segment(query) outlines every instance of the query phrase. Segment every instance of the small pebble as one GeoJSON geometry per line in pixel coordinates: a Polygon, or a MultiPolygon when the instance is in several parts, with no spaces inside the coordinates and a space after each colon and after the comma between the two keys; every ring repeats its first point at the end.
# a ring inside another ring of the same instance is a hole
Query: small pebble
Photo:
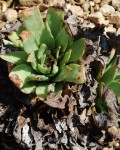
{"type": "Polygon", "coordinates": [[[94,8],[95,11],[98,11],[99,9],[99,4],[96,4],[94,8]]]}
{"type": "Polygon", "coordinates": [[[89,1],[90,6],[95,6],[95,3],[93,1],[89,1]]]}
{"type": "Polygon", "coordinates": [[[119,11],[120,11],[120,0],[112,0],[112,6],[119,11]]]}
{"type": "Polygon", "coordinates": [[[95,12],[97,13],[90,14],[89,17],[90,20],[97,24],[103,24],[105,20],[105,19],[101,12],[95,12]]]}
{"type": "Polygon", "coordinates": [[[107,26],[109,27],[105,27],[104,33],[109,32],[115,33],[116,32],[116,28],[115,28],[112,26],[107,26]]]}
{"type": "Polygon", "coordinates": [[[90,4],[86,2],[86,3],[83,4],[82,7],[85,12],[89,11],[90,5],[90,4]]]}
{"type": "Polygon", "coordinates": [[[116,11],[116,12],[112,14],[107,17],[110,23],[113,24],[120,24],[120,12],[116,11]]]}
{"type": "Polygon", "coordinates": [[[0,31],[4,26],[5,24],[6,23],[0,20],[0,31]]]}
{"type": "Polygon", "coordinates": [[[4,15],[5,19],[9,22],[12,22],[17,19],[17,11],[12,9],[8,9],[5,13],[4,15]]]}
{"type": "Polygon", "coordinates": [[[101,1],[102,0],[92,0],[97,4],[99,4],[101,1]]]}
{"type": "Polygon", "coordinates": [[[83,16],[83,9],[79,6],[77,6],[71,5],[69,9],[73,14],[76,14],[80,16],[83,16]]]}
{"type": "Polygon", "coordinates": [[[85,3],[85,0],[76,0],[77,2],[81,4],[85,3]]]}
{"type": "Polygon", "coordinates": [[[102,3],[101,1],[100,6],[102,6],[110,3],[112,1],[110,0],[102,0],[102,3]]]}
{"type": "Polygon", "coordinates": [[[10,29],[11,27],[12,26],[8,23],[6,23],[5,26],[6,29],[10,29]]]}
{"type": "Polygon", "coordinates": [[[100,9],[99,11],[105,16],[107,16],[115,12],[115,10],[112,6],[108,5],[103,5],[100,9]]]}

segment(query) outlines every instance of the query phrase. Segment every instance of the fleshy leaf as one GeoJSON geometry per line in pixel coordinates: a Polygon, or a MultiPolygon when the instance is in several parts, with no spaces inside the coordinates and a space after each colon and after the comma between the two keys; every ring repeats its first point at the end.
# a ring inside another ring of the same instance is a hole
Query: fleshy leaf
{"type": "Polygon", "coordinates": [[[80,39],[76,41],[71,45],[69,49],[73,49],[72,50],[71,56],[69,62],[71,62],[79,60],[83,55],[85,51],[85,39],[83,38],[81,39],[80,39]]]}
{"type": "Polygon", "coordinates": [[[62,28],[64,16],[64,12],[63,11],[59,9],[60,10],[57,9],[56,11],[56,8],[49,8],[47,14],[46,22],[47,22],[49,27],[50,27],[51,32],[54,37],[56,37],[58,33],[62,28]]]}
{"type": "Polygon", "coordinates": [[[109,85],[114,79],[116,75],[117,71],[117,59],[115,58],[113,62],[113,63],[110,64],[110,68],[108,65],[108,68],[106,72],[105,72],[100,80],[100,82],[103,82],[107,85],[109,85]]]}
{"type": "Polygon", "coordinates": [[[108,87],[113,90],[113,91],[116,95],[119,100],[120,96],[120,83],[115,81],[114,81],[111,83],[110,84],[108,87]]]}
{"type": "Polygon", "coordinates": [[[54,88],[55,84],[53,83],[54,84],[46,83],[41,83],[36,89],[36,95],[40,98],[46,98],[49,93],[54,90],[55,86],[54,88]]]}
{"type": "Polygon", "coordinates": [[[73,39],[69,34],[68,39],[68,48],[66,49],[70,49],[69,48],[73,43],[73,39]]]}
{"type": "Polygon", "coordinates": [[[38,46],[36,42],[35,35],[36,34],[29,32],[31,31],[23,31],[20,35],[21,39],[22,37],[24,50],[27,54],[29,54],[33,51],[34,51],[38,50],[38,46]]]}
{"type": "Polygon", "coordinates": [[[36,89],[37,84],[34,82],[30,82],[26,83],[22,88],[21,91],[26,94],[34,93],[36,89]]]}
{"type": "Polygon", "coordinates": [[[46,44],[42,44],[39,49],[37,55],[37,57],[40,63],[40,60],[43,56],[47,50],[47,45],[46,44]]]}
{"type": "Polygon", "coordinates": [[[101,98],[96,98],[96,100],[95,101],[97,106],[101,112],[107,112],[109,108],[108,108],[107,104],[103,102],[101,98]]]}
{"type": "Polygon", "coordinates": [[[58,33],[55,40],[55,46],[57,49],[60,45],[61,47],[61,53],[65,52],[66,49],[68,45],[68,35],[63,27],[58,33]]]}
{"type": "Polygon", "coordinates": [[[113,48],[112,49],[109,56],[107,64],[109,64],[115,55],[116,50],[117,49],[113,48]]]}
{"type": "Polygon", "coordinates": [[[30,55],[28,57],[27,62],[30,62],[32,66],[32,68],[37,71],[38,71],[38,68],[37,63],[38,65],[37,60],[35,54],[35,52],[33,50],[30,55]]]}
{"type": "Polygon", "coordinates": [[[0,59],[1,58],[6,61],[10,62],[14,64],[18,64],[17,65],[19,64],[26,63],[26,62],[28,55],[27,56],[26,52],[22,51],[18,51],[4,55],[0,55],[0,59]]]}
{"type": "Polygon", "coordinates": [[[23,87],[23,85],[24,85],[29,81],[28,76],[31,76],[29,75],[34,74],[34,70],[31,68],[32,67],[25,64],[20,64],[22,65],[19,65],[15,67],[14,68],[9,75],[9,77],[14,84],[19,88],[23,87]]]}
{"type": "Polygon", "coordinates": [[[46,21],[46,25],[42,33],[41,32],[40,44],[45,44],[49,47],[47,48],[53,50],[55,46],[55,41],[53,35],[52,36],[51,31],[46,21]]]}
{"type": "Polygon", "coordinates": [[[55,60],[54,62],[51,74],[47,76],[51,77],[55,76],[54,75],[58,73],[59,67],[57,66],[57,62],[55,60]]]}
{"type": "Polygon", "coordinates": [[[51,68],[46,68],[48,67],[43,66],[40,64],[38,64],[38,69],[40,73],[45,74],[49,74],[51,70],[51,68]]]}
{"type": "Polygon", "coordinates": [[[7,45],[14,45],[15,46],[13,42],[7,40],[3,40],[4,44],[7,45]]]}
{"type": "Polygon", "coordinates": [[[56,76],[53,80],[56,82],[65,81],[67,82],[71,82],[79,84],[85,83],[86,79],[85,75],[85,71],[84,67],[77,64],[71,64],[69,65],[68,65],[64,67],[63,68],[59,74],[57,75],[56,76]]]}
{"type": "Polygon", "coordinates": [[[50,79],[44,75],[30,74],[32,75],[30,75],[25,79],[32,81],[48,81],[50,79]]]}
{"type": "Polygon", "coordinates": [[[40,13],[39,9],[29,9],[28,11],[24,12],[24,25],[27,30],[30,31],[35,34],[35,40],[37,43],[38,46],[40,43],[39,44],[40,40],[40,36],[44,28],[44,24],[40,13]]]}
{"type": "Polygon", "coordinates": [[[16,32],[14,32],[10,33],[11,34],[7,37],[13,42],[13,44],[17,47],[23,48],[23,44],[16,32]]]}
{"type": "Polygon", "coordinates": [[[69,51],[65,53],[62,59],[59,64],[60,71],[62,69],[69,60],[71,55],[72,50],[70,49],[69,51]]]}

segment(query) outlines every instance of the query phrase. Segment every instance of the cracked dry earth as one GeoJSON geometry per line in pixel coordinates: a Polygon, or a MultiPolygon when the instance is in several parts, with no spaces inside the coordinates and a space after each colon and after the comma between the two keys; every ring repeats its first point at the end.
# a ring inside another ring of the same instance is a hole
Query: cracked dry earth
{"type": "Polygon", "coordinates": [[[45,18],[47,9],[51,6],[56,6],[64,10],[65,14],[65,18],[64,23],[69,33],[76,39],[83,37],[86,37],[85,45],[86,43],[86,53],[84,57],[81,61],[86,67],[86,73],[87,81],[84,85],[80,85],[65,83],[62,96],[56,99],[47,98],[47,100],[43,102],[38,100],[32,95],[24,95],[12,84],[8,77],[8,68],[6,62],[0,59],[0,149],[3,150],[64,150],[68,149],[75,150],[113,150],[117,149],[120,150],[120,124],[118,119],[120,111],[120,107],[115,95],[112,90],[111,90],[104,86],[104,91],[103,98],[109,107],[111,111],[102,113],[96,108],[95,101],[97,94],[98,81],[95,79],[100,63],[104,66],[106,65],[111,49],[115,48],[118,53],[118,57],[119,57],[120,50],[120,0],[76,0],[77,1],[71,0],[62,1],[54,0],[19,0],[19,1],[8,0],[6,1],[0,1],[0,53],[5,54],[18,49],[14,47],[4,45],[2,40],[7,38],[7,36],[10,32],[18,29],[22,22],[22,16],[25,10],[29,7],[39,7],[43,18],[45,18]]]}

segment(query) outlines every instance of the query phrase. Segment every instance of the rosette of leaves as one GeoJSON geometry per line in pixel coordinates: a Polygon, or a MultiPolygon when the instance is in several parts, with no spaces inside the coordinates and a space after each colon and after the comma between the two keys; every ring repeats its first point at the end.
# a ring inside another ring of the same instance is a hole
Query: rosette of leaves
{"type": "Polygon", "coordinates": [[[111,51],[108,61],[108,62],[105,68],[104,67],[104,72],[102,76],[99,80],[98,91],[98,95],[96,99],[96,102],[97,106],[101,112],[109,111],[109,109],[107,105],[106,105],[104,101],[102,101],[102,96],[104,92],[104,86],[105,86],[112,90],[115,94],[117,98],[118,102],[120,102],[120,69],[118,64],[119,60],[119,58],[116,53],[116,50],[113,48],[111,51]]]}
{"type": "Polygon", "coordinates": [[[11,63],[15,64],[15,66],[10,73],[9,77],[14,84],[23,92],[27,94],[34,93],[41,98],[46,98],[49,93],[52,92],[56,95],[60,91],[62,90],[62,83],[66,82],[70,82],[78,84],[82,84],[86,82],[85,71],[85,67],[77,63],[79,59],[83,56],[85,50],[84,39],[80,39],[74,42],[73,39],[66,31],[63,24],[64,17],[64,13],[62,10],[54,8],[49,8],[47,12],[47,16],[45,22],[44,22],[38,9],[31,9],[25,13],[23,21],[23,25],[21,26],[17,32],[13,32],[7,37],[11,40],[9,41],[4,40],[5,44],[10,44],[17,47],[21,48],[21,51],[17,51],[13,53],[10,53],[6,55],[1,55],[0,57],[5,60],[11,63]]]}

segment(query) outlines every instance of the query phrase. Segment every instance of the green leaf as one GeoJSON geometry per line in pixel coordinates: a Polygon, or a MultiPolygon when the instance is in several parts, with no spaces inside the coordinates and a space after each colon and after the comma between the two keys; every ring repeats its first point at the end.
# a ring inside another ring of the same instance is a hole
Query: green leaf
{"type": "Polygon", "coordinates": [[[39,49],[38,52],[37,57],[40,63],[40,60],[46,52],[47,50],[47,45],[46,44],[42,44],[39,49]]]}
{"type": "Polygon", "coordinates": [[[27,80],[32,81],[48,81],[50,79],[44,75],[43,75],[32,74],[28,76],[27,79],[27,80]]]}
{"type": "Polygon", "coordinates": [[[120,81],[120,70],[119,68],[116,74],[115,80],[120,81]]]}
{"type": "Polygon", "coordinates": [[[36,95],[40,98],[46,98],[49,93],[54,90],[54,88],[55,84],[53,83],[54,84],[46,83],[41,83],[36,89],[36,95]]]}
{"type": "Polygon", "coordinates": [[[21,39],[22,37],[24,50],[27,54],[29,54],[33,51],[34,51],[38,50],[38,46],[36,42],[36,38],[35,40],[36,36],[35,34],[28,31],[23,31],[20,35],[21,39]]]}
{"type": "Polygon", "coordinates": [[[26,30],[24,26],[25,25],[21,25],[16,33],[17,33],[18,37],[21,33],[21,32],[26,30]]]}
{"type": "Polygon", "coordinates": [[[101,112],[108,112],[109,109],[106,103],[103,102],[101,98],[96,98],[95,101],[98,108],[101,112]]]}
{"type": "Polygon", "coordinates": [[[64,12],[63,11],[59,9],[59,10],[55,8],[49,8],[47,14],[46,22],[47,22],[50,28],[51,32],[54,37],[56,37],[58,32],[62,29],[63,22],[64,16],[64,12]]]}
{"type": "Polygon", "coordinates": [[[113,62],[113,63],[110,64],[110,67],[108,66],[109,67],[105,73],[103,75],[100,80],[100,82],[104,82],[107,86],[114,80],[117,72],[117,58],[115,58],[113,62]]]}
{"type": "Polygon", "coordinates": [[[31,68],[32,67],[25,64],[20,64],[22,65],[19,65],[15,67],[14,68],[9,75],[9,77],[14,84],[19,88],[23,87],[23,85],[24,85],[29,81],[31,80],[27,78],[29,77],[27,76],[31,76],[30,75],[35,73],[33,69],[31,68]]]}
{"type": "Polygon", "coordinates": [[[26,94],[35,93],[37,85],[35,82],[29,82],[25,84],[21,89],[22,92],[26,94]]]}
{"type": "Polygon", "coordinates": [[[27,56],[26,52],[22,51],[15,51],[17,52],[13,52],[5,55],[0,55],[0,59],[1,58],[6,61],[10,62],[14,64],[18,64],[17,65],[22,63],[26,63],[26,62],[28,55],[27,56]]]}
{"type": "Polygon", "coordinates": [[[72,50],[71,56],[69,62],[73,62],[79,60],[83,55],[85,51],[85,39],[83,38],[81,39],[80,39],[74,42],[69,48],[69,49],[73,49],[72,50]]]}
{"type": "Polygon", "coordinates": [[[55,81],[53,82],[58,82],[62,81],[71,82],[79,84],[85,83],[86,82],[85,71],[84,67],[77,64],[72,64],[68,65],[64,67],[63,68],[60,73],[57,74],[53,80],[55,81]]]}
{"type": "Polygon", "coordinates": [[[73,43],[73,39],[69,34],[68,39],[68,48],[66,49],[70,49],[69,48],[73,43]]]}
{"type": "Polygon", "coordinates": [[[7,37],[13,42],[13,44],[17,47],[23,48],[23,44],[16,32],[14,32],[10,33],[11,34],[7,37]]]}
{"type": "Polygon", "coordinates": [[[51,68],[47,68],[46,66],[42,66],[41,64],[38,64],[38,69],[40,73],[45,74],[49,74],[51,70],[51,68]]]}
{"type": "Polygon", "coordinates": [[[117,49],[113,48],[112,49],[109,56],[107,64],[109,64],[115,55],[116,50],[117,49]]]}
{"type": "Polygon", "coordinates": [[[65,53],[62,59],[59,64],[60,71],[63,67],[64,67],[69,60],[71,55],[72,50],[70,49],[69,51],[65,53]]]}
{"type": "Polygon", "coordinates": [[[114,81],[111,83],[110,84],[108,87],[113,90],[114,93],[116,94],[117,98],[120,98],[120,83],[115,81],[114,81]]]}
{"type": "Polygon", "coordinates": [[[15,46],[13,42],[7,40],[3,40],[4,44],[7,45],[11,45],[15,46]]]}
{"type": "Polygon", "coordinates": [[[38,66],[37,65],[38,63],[36,58],[35,53],[33,50],[30,55],[28,57],[27,62],[30,62],[32,66],[33,69],[37,71],[38,71],[38,66]]]}
{"type": "Polygon", "coordinates": [[[35,42],[36,40],[38,46],[40,43],[40,36],[44,28],[44,24],[40,13],[39,9],[30,9],[32,10],[28,9],[30,10],[23,13],[25,14],[24,21],[24,25],[26,29],[27,30],[33,33],[34,33],[35,37],[35,42]]]}
{"type": "Polygon", "coordinates": [[[57,60],[59,58],[59,54],[60,54],[61,47],[59,46],[55,51],[56,54],[55,55],[57,60]]]}
{"type": "Polygon", "coordinates": [[[68,35],[63,27],[58,33],[55,40],[55,46],[57,49],[60,45],[61,47],[61,53],[65,52],[66,49],[68,45],[68,35]]]}
{"type": "Polygon", "coordinates": [[[54,61],[53,67],[51,72],[49,76],[48,74],[48,77],[52,77],[56,74],[58,73],[59,69],[59,67],[57,65],[57,61],[54,61]]]}
{"type": "Polygon", "coordinates": [[[47,23],[46,24],[46,25],[42,33],[41,32],[40,44],[45,44],[49,47],[47,48],[53,50],[55,46],[55,41],[53,35],[52,36],[51,31],[47,23]]]}

